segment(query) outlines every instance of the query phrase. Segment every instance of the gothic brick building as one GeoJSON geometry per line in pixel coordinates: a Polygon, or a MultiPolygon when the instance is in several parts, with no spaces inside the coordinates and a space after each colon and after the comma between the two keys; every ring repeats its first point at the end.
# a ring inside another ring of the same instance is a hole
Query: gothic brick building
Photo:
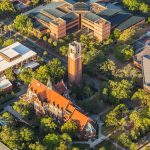
{"type": "Polygon", "coordinates": [[[54,90],[51,86],[49,87],[48,87],[45,85],[34,79],[33,79],[28,88],[28,90],[26,94],[22,96],[22,98],[33,104],[35,110],[37,114],[41,115],[46,114],[48,114],[58,120],[58,122],[63,123],[69,121],[74,121],[77,125],[79,128],[79,132],[78,137],[81,139],[88,139],[94,137],[95,137],[96,133],[96,129],[95,129],[93,120],[92,120],[88,117],[79,111],[76,107],[71,101],[64,97],[54,90]]]}

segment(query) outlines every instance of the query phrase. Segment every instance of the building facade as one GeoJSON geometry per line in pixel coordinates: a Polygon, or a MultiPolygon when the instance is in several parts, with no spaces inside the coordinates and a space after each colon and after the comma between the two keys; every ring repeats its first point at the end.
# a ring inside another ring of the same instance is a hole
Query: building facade
{"type": "Polygon", "coordinates": [[[35,110],[37,114],[41,115],[48,114],[58,121],[61,125],[62,124],[68,121],[74,121],[78,127],[79,129],[78,137],[81,139],[87,139],[95,137],[96,133],[95,125],[94,124],[93,120],[88,117],[79,111],[72,102],[55,91],[51,87],[48,87],[38,81],[34,79],[33,79],[29,85],[27,93],[20,98],[22,98],[25,100],[26,100],[33,105],[35,110]]]}
{"type": "Polygon", "coordinates": [[[145,21],[145,17],[134,16],[130,13],[126,12],[119,7],[114,4],[107,1],[93,1],[93,2],[89,0],[82,2],[81,0],[80,2],[75,0],[63,0],[58,2],[54,2],[50,4],[45,5],[39,9],[32,12],[32,11],[29,12],[34,24],[43,24],[39,26],[34,26],[36,29],[36,31],[39,31],[44,34],[46,30],[50,35],[53,40],[57,40],[61,38],[66,36],[66,34],[72,31],[79,30],[82,28],[84,28],[90,31],[99,41],[103,41],[107,39],[110,35],[111,30],[115,29],[116,28],[121,31],[125,30],[131,27],[134,27],[143,25],[145,21]],[[42,25],[46,27],[47,29],[42,28],[42,25]]]}
{"type": "Polygon", "coordinates": [[[68,59],[68,77],[70,82],[73,83],[78,84],[76,85],[80,84],[80,83],[82,79],[82,59],[81,48],[81,44],[75,41],[69,44],[68,59]]]}

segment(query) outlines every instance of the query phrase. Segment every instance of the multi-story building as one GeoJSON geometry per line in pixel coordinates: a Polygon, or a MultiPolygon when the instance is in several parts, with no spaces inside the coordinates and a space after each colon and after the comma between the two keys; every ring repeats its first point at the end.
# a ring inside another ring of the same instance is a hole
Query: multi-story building
{"type": "Polygon", "coordinates": [[[9,68],[16,68],[20,67],[29,62],[33,60],[36,60],[37,56],[37,54],[33,51],[21,44],[22,43],[17,42],[0,50],[0,75],[2,75],[6,69],[7,70],[9,68]]]}
{"type": "Polygon", "coordinates": [[[81,44],[75,41],[69,44],[68,59],[68,73],[69,81],[72,83],[74,83],[78,85],[81,82],[82,78],[82,59],[81,54],[82,56],[81,51],[81,44]]]}
{"type": "Polygon", "coordinates": [[[88,29],[98,40],[103,41],[107,39],[109,37],[111,30],[116,28],[121,31],[134,26],[138,26],[142,25],[145,21],[146,20],[142,17],[134,16],[130,13],[127,13],[117,6],[109,2],[105,1],[93,1],[93,2],[88,0],[84,2],[80,2],[73,0],[63,0],[65,1],[57,2],[52,2],[52,3],[39,8],[40,9],[34,9],[33,11],[29,11],[30,17],[36,19],[32,22],[39,22],[45,26],[50,34],[52,39],[56,40],[65,36],[66,36],[67,32],[74,31],[75,29],[79,29],[84,28],[88,29]]]}
{"type": "Polygon", "coordinates": [[[142,69],[143,65],[142,66],[143,57],[149,55],[150,55],[150,46],[145,46],[141,48],[136,51],[136,55],[134,57],[134,65],[140,69],[142,69]]]}
{"type": "Polygon", "coordinates": [[[145,55],[143,58],[143,62],[142,63],[143,67],[142,72],[143,70],[143,85],[144,89],[148,92],[150,92],[150,55],[145,55]]]}
{"type": "Polygon", "coordinates": [[[88,139],[96,136],[96,131],[95,126],[93,120],[88,117],[79,111],[73,103],[69,100],[61,95],[56,91],[53,88],[50,83],[46,86],[38,81],[34,79],[33,79],[29,85],[27,93],[20,98],[22,98],[33,104],[34,107],[37,114],[41,115],[48,114],[57,120],[60,124],[69,121],[74,121],[78,127],[79,128],[79,132],[78,137],[82,139],[88,139]]]}
{"type": "Polygon", "coordinates": [[[7,79],[6,80],[6,76],[2,76],[1,78],[0,76],[0,92],[4,92],[8,93],[11,92],[13,87],[11,82],[7,79]]]}
{"type": "Polygon", "coordinates": [[[143,89],[144,87],[145,91],[150,92],[150,44],[149,46],[150,42],[150,36],[148,35],[148,31],[147,34],[144,35],[138,40],[134,43],[135,51],[136,55],[135,53],[134,60],[134,65],[140,69],[141,69],[143,77],[143,89]]]}

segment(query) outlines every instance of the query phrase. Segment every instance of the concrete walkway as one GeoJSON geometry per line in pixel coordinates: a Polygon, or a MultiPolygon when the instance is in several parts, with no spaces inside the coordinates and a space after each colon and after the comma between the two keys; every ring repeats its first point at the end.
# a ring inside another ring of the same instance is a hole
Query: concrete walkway
{"type": "MultiPolygon", "coordinates": [[[[5,107],[10,105],[19,100],[19,96],[20,96],[26,93],[27,89],[27,85],[26,87],[25,85],[21,87],[21,91],[17,93],[16,92],[16,97],[1,105],[1,108],[5,108],[5,107]]],[[[2,113],[6,111],[4,110],[0,112],[1,115],[2,113]]]]}
{"type": "Polygon", "coordinates": [[[13,106],[8,106],[3,109],[8,112],[18,119],[20,121],[23,123],[24,123],[29,126],[31,127],[31,125],[23,119],[21,115],[15,111],[14,110],[12,107],[13,106]]]}

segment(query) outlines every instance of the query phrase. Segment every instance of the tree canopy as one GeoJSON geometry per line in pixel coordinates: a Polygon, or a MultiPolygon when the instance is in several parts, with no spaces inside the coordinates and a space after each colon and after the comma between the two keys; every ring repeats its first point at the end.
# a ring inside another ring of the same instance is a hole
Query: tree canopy
{"type": "Polygon", "coordinates": [[[106,100],[110,100],[108,101],[115,103],[113,102],[117,103],[120,102],[118,101],[122,99],[126,99],[130,98],[131,94],[131,91],[133,87],[132,84],[133,83],[127,80],[124,79],[120,81],[115,81],[109,80],[107,85],[104,87],[102,92],[104,97],[108,99],[106,100]]]}
{"type": "Polygon", "coordinates": [[[13,22],[14,22],[14,25],[15,29],[19,31],[20,32],[24,33],[28,33],[32,31],[32,27],[33,25],[31,21],[28,17],[28,16],[21,14],[17,16],[16,17],[13,22]]]}
{"type": "Polygon", "coordinates": [[[7,0],[4,0],[0,1],[0,14],[13,13],[15,12],[15,9],[11,1],[7,0]]]}
{"type": "Polygon", "coordinates": [[[69,134],[71,136],[75,136],[77,133],[78,132],[78,128],[75,122],[69,121],[65,123],[61,126],[61,132],[69,134]]]}
{"type": "Polygon", "coordinates": [[[40,125],[42,132],[51,133],[55,131],[57,127],[56,123],[54,121],[51,117],[44,117],[46,118],[42,118],[40,122],[40,125]]]}

